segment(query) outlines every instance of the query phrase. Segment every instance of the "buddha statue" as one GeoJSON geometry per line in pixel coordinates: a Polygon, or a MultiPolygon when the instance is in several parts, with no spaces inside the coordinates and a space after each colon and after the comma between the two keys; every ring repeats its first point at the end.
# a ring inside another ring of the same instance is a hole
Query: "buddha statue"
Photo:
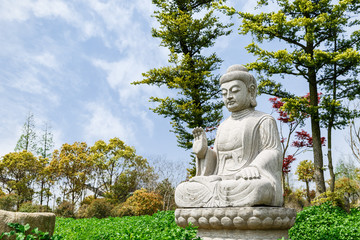
{"type": "Polygon", "coordinates": [[[210,207],[240,207],[263,206],[282,206],[283,199],[281,182],[282,166],[282,150],[276,122],[272,116],[255,110],[257,86],[255,79],[243,65],[232,65],[220,79],[220,85],[224,103],[227,109],[231,112],[231,116],[222,122],[218,128],[213,149],[208,147],[205,131],[200,127],[193,129],[193,151],[196,156],[196,175],[188,181],[178,185],[175,191],[175,199],[177,206],[185,208],[210,207]]]}

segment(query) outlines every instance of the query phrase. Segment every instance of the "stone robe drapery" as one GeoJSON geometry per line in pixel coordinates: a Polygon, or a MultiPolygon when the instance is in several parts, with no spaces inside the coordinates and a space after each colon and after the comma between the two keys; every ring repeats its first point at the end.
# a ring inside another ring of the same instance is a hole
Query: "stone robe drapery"
{"type": "Polygon", "coordinates": [[[272,206],[282,206],[282,189],[281,185],[282,157],[281,145],[279,135],[275,121],[273,117],[267,114],[252,109],[248,109],[238,113],[236,113],[227,119],[219,126],[213,150],[208,149],[205,159],[197,159],[197,173],[195,177],[188,182],[181,183],[176,189],[175,194],[175,200],[178,207],[228,207],[265,205],[272,206]],[[240,171],[249,167],[254,167],[261,173],[259,178],[248,179],[240,178],[236,179],[240,171]]]}

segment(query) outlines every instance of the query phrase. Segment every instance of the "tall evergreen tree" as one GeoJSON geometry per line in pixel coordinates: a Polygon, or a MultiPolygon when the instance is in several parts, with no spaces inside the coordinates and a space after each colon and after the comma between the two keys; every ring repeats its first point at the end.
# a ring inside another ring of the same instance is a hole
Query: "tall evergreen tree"
{"type": "MultiPolygon", "coordinates": [[[[359,67],[360,54],[357,50],[359,46],[360,32],[355,26],[359,24],[359,20],[352,20],[349,16],[358,13],[359,5],[359,0],[348,0],[336,2],[329,0],[279,0],[274,1],[279,7],[277,12],[255,14],[239,12],[232,8],[227,8],[229,14],[238,13],[242,21],[240,28],[240,34],[246,34],[251,33],[255,41],[261,43],[265,41],[280,40],[287,48],[280,50],[267,50],[262,48],[254,42],[246,47],[248,51],[258,57],[257,61],[246,65],[250,69],[258,71],[260,81],[259,88],[260,92],[280,97],[285,103],[283,107],[293,114],[304,113],[310,114],[312,133],[316,188],[318,193],[326,192],[323,169],[323,155],[321,145],[320,120],[329,118],[322,114],[329,112],[334,120],[322,122],[331,128],[341,125],[341,121],[337,122],[339,118],[344,117],[345,110],[342,106],[343,102],[339,101],[341,93],[348,91],[359,95],[359,81],[355,78],[348,78],[352,74],[356,74],[355,68],[359,67]],[[296,81],[302,79],[307,81],[310,100],[297,96],[293,93],[283,88],[281,84],[275,80],[273,76],[280,76],[290,81],[296,81]],[[324,91],[326,97],[332,96],[326,105],[319,105],[319,97],[320,92],[324,91]],[[329,50],[329,46],[341,33],[341,46],[329,50]],[[330,93],[338,88],[335,99],[330,93]],[[337,70],[333,71],[336,62],[338,65],[337,70]],[[341,82],[341,76],[345,81],[341,82]]],[[[268,4],[268,0],[259,0],[258,8],[268,4]]],[[[350,95],[343,96],[351,100],[350,95]]]]}
{"type": "Polygon", "coordinates": [[[30,152],[36,153],[37,149],[36,135],[35,128],[35,122],[33,113],[29,112],[29,113],[23,126],[22,133],[22,134],[19,139],[14,150],[19,152],[24,150],[30,152]]]}
{"type": "MultiPolygon", "coordinates": [[[[218,69],[222,61],[214,53],[207,55],[203,55],[203,51],[207,48],[213,46],[216,39],[221,36],[231,34],[228,29],[231,25],[222,24],[214,14],[214,10],[211,5],[214,0],[152,0],[158,9],[154,16],[160,24],[160,28],[152,30],[153,37],[161,39],[161,46],[167,47],[170,51],[169,58],[169,66],[153,69],[143,74],[144,79],[133,83],[134,84],[142,84],[155,85],[159,87],[164,86],[175,91],[177,93],[176,97],[151,97],[151,101],[158,103],[157,107],[150,109],[155,113],[171,119],[172,130],[177,136],[178,145],[185,149],[190,149],[192,146],[191,142],[193,138],[190,130],[199,126],[211,131],[218,125],[222,115],[222,108],[223,104],[220,99],[219,90],[219,75],[214,75],[214,71],[218,69]]],[[[195,168],[193,168],[189,174],[195,174],[195,168]]],[[[213,139],[209,139],[209,144],[213,143],[213,139]]]]}
{"type": "Polygon", "coordinates": [[[44,158],[50,158],[51,154],[51,151],[54,146],[53,135],[51,131],[51,128],[48,123],[45,123],[43,128],[41,137],[39,140],[39,148],[37,149],[37,153],[44,158]]]}

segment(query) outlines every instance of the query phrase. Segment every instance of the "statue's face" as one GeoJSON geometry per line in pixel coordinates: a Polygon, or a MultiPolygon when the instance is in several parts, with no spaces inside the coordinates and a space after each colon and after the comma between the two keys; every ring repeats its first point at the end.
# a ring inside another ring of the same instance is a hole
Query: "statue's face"
{"type": "Polygon", "coordinates": [[[235,112],[250,108],[251,104],[250,105],[251,99],[251,95],[246,85],[243,81],[239,80],[231,80],[233,81],[226,82],[222,84],[221,85],[221,89],[224,103],[227,108],[230,112],[235,112]]]}

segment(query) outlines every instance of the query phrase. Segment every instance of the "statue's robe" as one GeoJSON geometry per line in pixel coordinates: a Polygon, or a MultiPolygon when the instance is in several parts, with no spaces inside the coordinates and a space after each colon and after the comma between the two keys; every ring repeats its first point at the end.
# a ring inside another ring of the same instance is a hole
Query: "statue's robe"
{"type": "Polygon", "coordinates": [[[282,152],[280,140],[275,120],[272,116],[252,109],[246,109],[239,113],[234,114],[227,119],[219,126],[214,145],[214,149],[208,149],[206,154],[205,159],[197,159],[197,175],[189,181],[182,183],[176,188],[175,195],[175,200],[178,207],[232,207],[265,205],[270,206],[282,206],[283,197],[282,196],[281,176],[282,168],[282,152]],[[243,169],[248,167],[254,167],[260,172],[260,177],[251,179],[239,178],[235,176],[243,169]]]}

